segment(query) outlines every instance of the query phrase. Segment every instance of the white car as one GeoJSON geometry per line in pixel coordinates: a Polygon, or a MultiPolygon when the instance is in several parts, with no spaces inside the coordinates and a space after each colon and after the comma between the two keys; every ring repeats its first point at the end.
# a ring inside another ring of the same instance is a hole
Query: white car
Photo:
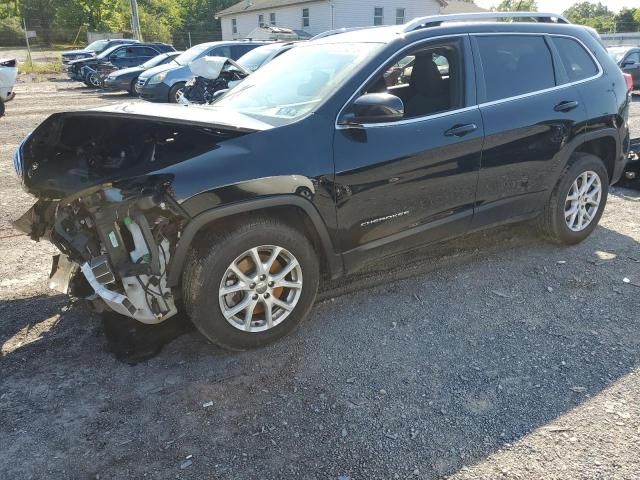
{"type": "Polygon", "coordinates": [[[15,59],[0,59],[0,117],[4,115],[5,108],[3,103],[10,101],[15,97],[15,93],[13,91],[14,86],[17,75],[17,63],[15,59]]]}

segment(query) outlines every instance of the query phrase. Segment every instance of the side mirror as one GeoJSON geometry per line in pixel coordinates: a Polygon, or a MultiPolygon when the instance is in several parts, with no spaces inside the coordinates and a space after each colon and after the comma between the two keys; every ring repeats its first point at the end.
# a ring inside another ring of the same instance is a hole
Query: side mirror
{"type": "Polygon", "coordinates": [[[404,118],[404,106],[403,102],[399,97],[386,93],[371,93],[360,96],[354,103],[349,113],[345,114],[341,123],[347,125],[373,123],[382,123],[400,120],[404,118]]]}
{"type": "Polygon", "coordinates": [[[636,65],[636,62],[632,61],[626,61],[622,63],[622,68],[626,68],[631,67],[636,65]]]}

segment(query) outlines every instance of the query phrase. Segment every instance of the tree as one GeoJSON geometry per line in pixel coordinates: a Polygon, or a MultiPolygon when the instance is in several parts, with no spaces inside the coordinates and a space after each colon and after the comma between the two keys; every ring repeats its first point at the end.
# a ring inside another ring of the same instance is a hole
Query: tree
{"type": "Polygon", "coordinates": [[[628,8],[622,8],[618,14],[614,16],[615,28],[616,32],[634,32],[638,31],[639,25],[634,16],[638,9],[628,8]]]}
{"type": "Polygon", "coordinates": [[[522,11],[537,11],[538,9],[537,4],[535,0],[503,0],[496,9],[499,11],[505,12],[522,11]]]}
{"type": "Polygon", "coordinates": [[[585,1],[574,5],[565,11],[564,14],[572,23],[586,25],[594,28],[601,33],[606,33],[614,31],[615,27],[615,16],[605,5],[599,2],[597,4],[585,1]]]}

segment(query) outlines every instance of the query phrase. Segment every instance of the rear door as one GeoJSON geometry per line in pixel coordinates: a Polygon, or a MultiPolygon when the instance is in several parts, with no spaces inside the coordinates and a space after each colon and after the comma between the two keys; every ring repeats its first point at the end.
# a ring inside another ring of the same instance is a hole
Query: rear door
{"type": "MultiPolygon", "coordinates": [[[[397,57],[391,59],[356,95],[386,92],[400,97],[404,103],[405,118],[393,122],[378,124],[366,124],[354,127],[339,125],[334,137],[335,189],[341,246],[347,270],[354,270],[368,259],[392,254],[415,246],[466,232],[470,224],[473,212],[483,139],[482,117],[476,104],[472,62],[468,35],[421,43],[397,57]],[[397,63],[413,65],[403,78],[389,74],[397,63]]],[[[344,112],[350,112],[348,104],[344,112]]]]}
{"type": "Polygon", "coordinates": [[[585,126],[586,112],[579,92],[573,83],[566,83],[561,78],[559,60],[553,53],[550,39],[546,35],[492,34],[474,34],[472,38],[478,78],[479,101],[485,129],[485,142],[478,185],[477,202],[473,226],[478,227],[532,216],[539,210],[564,145],[585,126]]]}

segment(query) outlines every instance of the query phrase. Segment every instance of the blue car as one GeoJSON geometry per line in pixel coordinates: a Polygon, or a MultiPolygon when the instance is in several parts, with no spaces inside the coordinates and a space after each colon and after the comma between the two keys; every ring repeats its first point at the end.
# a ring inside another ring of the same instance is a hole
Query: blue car
{"type": "Polygon", "coordinates": [[[175,59],[175,62],[149,69],[140,75],[135,87],[136,93],[142,98],[149,101],[168,103],[177,103],[182,94],[187,82],[195,78],[189,67],[193,61],[207,56],[216,56],[230,58],[235,61],[248,52],[266,43],[258,41],[230,41],[226,42],[213,42],[197,45],[189,49],[175,59]]]}
{"type": "Polygon", "coordinates": [[[118,45],[138,43],[138,40],[128,39],[105,39],[99,40],[93,42],[83,49],[62,52],[62,61],[65,65],[74,60],[90,58],[94,57],[108,49],[118,45]]]}
{"type": "Polygon", "coordinates": [[[85,81],[87,77],[83,73],[83,68],[88,67],[99,72],[106,67],[113,70],[137,66],[162,53],[170,52],[175,50],[173,46],[162,43],[135,43],[137,44],[117,45],[109,49],[94,57],[72,61],[67,66],[67,74],[72,80],[85,81]]]}

